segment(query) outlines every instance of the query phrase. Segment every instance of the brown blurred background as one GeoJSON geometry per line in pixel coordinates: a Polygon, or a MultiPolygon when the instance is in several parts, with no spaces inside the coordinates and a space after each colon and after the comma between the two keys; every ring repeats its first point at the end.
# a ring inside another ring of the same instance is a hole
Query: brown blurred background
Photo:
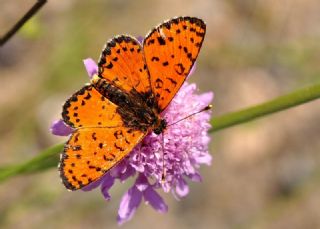
{"type": "MultiPolygon", "coordinates": [[[[68,96],[89,80],[81,60],[88,57],[97,59],[106,40],[117,34],[144,35],[154,26],[171,17],[185,15],[200,17],[207,22],[207,34],[197,64],[197,70],[190,80],[197,83],[202,92],[212,90],[215,94],[213,117],[222,114],[262,102],[290,91],[319,81],[320,71],[320,0],[226,0],[203,0],[149,1],[109,0],[71,1],[51,1],[10,40],[0,50],[0,73],[1,79],[0,102],[0,143],[1,165],[26,161],[47,147],[65,140],[51,135],[48,130],[51,122],[60,116],[61,106],[68,96]]],[[[169,212],[164,215],[156,213],[150,206],[141,205],[132,221],[121,228],[320,228],[320,140],[320,100],[261,119],[212,134],[211,151],[214,159],[211,167],[201,167],[203,184],[191,184],[190,195],[178,202],[170,195],[162,193],[169,206],[169,212]]],[[[112,200],[106,203],[98,189],[88,193],[80,192],[67,192],[61,182],[56,168],[39,174],[16,177],[0,185],[0,228],[117,228],[116,216],[120,198],[130,184],[118,184],[111,190],[112,200]]],[[[0,35],[4,34],[31,6],[37,0],[0,0],[0,35]]]]}

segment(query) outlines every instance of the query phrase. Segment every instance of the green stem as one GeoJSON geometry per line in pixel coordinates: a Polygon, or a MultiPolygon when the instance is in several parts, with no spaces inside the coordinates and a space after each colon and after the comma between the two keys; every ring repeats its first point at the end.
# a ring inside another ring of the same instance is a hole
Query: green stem
{"type": "Polygon", "coordinates": [[[223,115],[216,117],[215,116],[211,122],[213,127],[209,132],[214,132],[243,123],[247,122],[260,117],[265,116],[269,114],[287,109],[316,99],[320,98],[320,84],[316,84],[308,87],[302,88],[285,95],[276,98],[267,102],[238,111],[233,112],[223,115]]]}
{"type": "MultiPolygon", "coordinates": [[[[236,125],[247,122],[254,119],[276,112],[292,107],[320,98],[320,83],[312,86],[297,90],[286,95],[281,96],[267,102],[251,107],[238,111],[230,113],[217,117],[213,118],[211,122],[213,127],[209,132],[214,132],[236,125]]],[[[58,163],[59,154],[63,148],[63,144],[59,144],[49,148],[45,150],[37,156],[30,160],[20,164],[7,166],[0,168],[0,182],[5,180],[11,177],[16,175],[29,173],[41,171],[52,167],[56,167],[58,163]]]]}
{"type": "Polygon", "coordinates": [[[59,155],[63,148],[63,144],[57,144],[45,150],[41,153],[33,158],[23,163],[14,165],[4,166],[0,168],[0,182],[4,181],[5,180],[10,177],[20,174],[30,173],[44,170],[52,167],[56,167],[58,163],[59,155]]]}

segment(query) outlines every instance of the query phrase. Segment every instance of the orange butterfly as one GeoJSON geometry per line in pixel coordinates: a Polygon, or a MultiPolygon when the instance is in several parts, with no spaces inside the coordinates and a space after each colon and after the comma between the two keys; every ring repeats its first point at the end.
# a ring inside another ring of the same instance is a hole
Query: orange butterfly
{"type": "Polygon", "coordinates": [[[178,17],[165,22],[153,29],[145,38],[142,45],[133,37],[124,35],[118,36],[108,41],[101,55],[98,65],[99,69],[98,74],[93,77],[90,85],[85,86],[70,97],[64,105],[62,115],[64,122],[75,129],[70,138],[65,145],[61,158],[59,168],[62,180],[67,189],[77,190],[97,180],[123,159],[148,133],[153,132],[158,135],[164,131],[167,125],[166,120],[161,118],[160,114],[168,105],[180,88],[188,75],[198,55],[205,35],[206,27],[205,23],[200,19],[192,17],[178,17]]]}

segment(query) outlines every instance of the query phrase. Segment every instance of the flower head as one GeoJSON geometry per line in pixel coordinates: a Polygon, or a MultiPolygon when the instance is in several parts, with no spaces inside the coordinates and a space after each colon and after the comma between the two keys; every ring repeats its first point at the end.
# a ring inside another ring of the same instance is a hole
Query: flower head
{"type": "MultiPolygon", "coordinates": [[[[189,84],[185,82],[167,108],[161,115],[167,122],[168,126],[162,134],[158,135],[150,133],[135,147],[127,158],[123,160],[100,179],[83,188],[84,192],[100,186],[105,199],[110,200],[109,189],[113,186],[116,178],[123,182],[129,178],[135,176],[135,181],[133,185],[124,195],[121,200],[118,215],[118,223],[121,224],[131,219],[142,200],[149,204],[160,213],[167,212],[168,208],[161,196],[157,193],[156,189],[162,189],[166,192],[170,192],[178,199],[187,195],[189,191],[187,180],[198,182],[202,180],[198,170],[201,164],[211,165],[211,157],[208,151],[208,144],[210,140],[208,136],[210,112],[202,112],[185,119],[183,119],[189,115],[206,107],[213,100],[213,93],[197,94],[197,89],[195,84],[189,84]]],[[[67,127],[61,119],[53,125],[51,129],[53,134],[64,135],[70,134],[73,129],[67,127]]],[[[84,63],[90,77],[97,73],[97,66],[93,60],[87,58],[84,63]]]]}

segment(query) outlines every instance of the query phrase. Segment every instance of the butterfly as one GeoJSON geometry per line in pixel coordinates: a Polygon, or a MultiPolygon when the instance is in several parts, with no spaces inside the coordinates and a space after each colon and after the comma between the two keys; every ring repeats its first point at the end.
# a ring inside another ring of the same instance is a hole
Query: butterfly
{"type": "Polygon", "coordinates": [[[102,52],[98,65],[98,72],[91,80],[90,84],[86,85],[70,97],[63,106],[62,117],[65,123],[74,129],[62,152],[59,167],[60,173],[63,183],[67,189],[72,190],[80,189],[97,180],[127,156],[137,144],[141,142],[146,135],[153,132],[159,136],[169,124],[160,115],[166,108],[184,82],[196,60],[203,42],[206,30],[206,25],[202,20],[194,17],[177,17],[160,24],[149,32],[141,44],[136,38],[126,35],[117,36],[108,41],[102,52]]]}

